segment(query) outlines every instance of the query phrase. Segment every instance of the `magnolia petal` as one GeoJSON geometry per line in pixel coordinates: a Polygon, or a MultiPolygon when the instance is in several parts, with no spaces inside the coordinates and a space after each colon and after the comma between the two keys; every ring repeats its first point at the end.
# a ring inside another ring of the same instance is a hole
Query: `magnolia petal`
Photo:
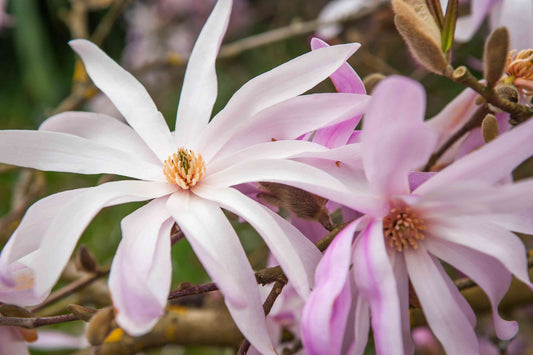
{"type": "MultiPolygon", "coordinates": [[[[325,5],[320,13],[318,18],[320,22],[334,22],[345,17],[350,14],[354,14],[369,4],[369,0],[334,0],[325,5]]],[[[328,39],[337,36],[341,32],[342,28],[339,24],[331,24],[327,26],[323,26],[318,29],[317,34],[322,37],[328,39]]]]}
{"type": "Polygon", "coordinates": [[[211,201],[197,197],[191,192],[175,192],[168,200],[167,205],[168,210],[186,236],[196,254],[207,272],[225,296],[225,302],[236,324],[244,335],[261,353],[270,354],[275,354],[271,341],[269,337],[259,291],[254,274],[237,235],[218,205],[211,201]]]}
{"type": "Polygon", "coordinates": [[[285,101],[263,110],[248,120],[243,120],[238,123],[239,127],[234,127],[217,132],[216,140],[217,144],[224,144],[217,153],[210,147],[206,147],[212,156],[215,152],[220,156],[227,154],[239,149],[247,147],[253,144],[268,142],[275,140],[295,139],[306,133],[331,124],[337,124],[347,120],[356,115],[360,115],[366,107],[370,99],[367,95],[329,93],[325,94],[313,94],[298,96],[285,101]]]}
{"type": "Polygon", "coordinates": [[[201,31],[190,55],[184,79],[177,113],[175,135],[176,146],[181,146],[185,145],[195,147],[189,141],[196,138],[208,122],[217,96],[217,79],[215,67],[215,63],[219,48],[228,25],[232,4],[232,0],[219,0],[201,31]]]}
{"type": "Polygon", "coordinates": [[[527,268],[526,250],[522,242],[519,237],[505,229],[484,219],[468,217],[462,218],[447,219],[445,223],[431,225],[432,235],[446,241],[467,247],[497,259],[500,262],[513,274],[520,280],[525,283],[530,287],[533,287],[529,279],[527,268]]]}
{"type": "Polygon", "coordinates": [[[44,131],[50,131],[67,133],[87,139],[139,157],[146,161],[159,166],[161,163],[147,145],[133,129],[116,118],[102,114],[86,112],[76,112],[73,111],[60,113],[49,118],[40,125],[39,130],[44,131]]]}
{"type": "Polygon", "coordinates": [[[430,253],[445,261],[467,275],[483,289],[491,302],[492,316],[495,329],[497,335],[500,339],[507,340],[515,336],[518,331],[518,326],[517,322],[503,320],[498,313],[498,305],[505,295],[511,283],[512,276],[501,263],[495,259],[471,249],[459,246],[437,238],[428,238],[424,241],[424,245],[430,253]]]}
{"type": "Polygon", "coordinates": [[[0,354],[13,355],[30,355],[26,344],[22,337],[18,332],[16,327],[1,326],[0,329],[0,354]]]}
{"type": "MultiPolygon", "coordinates": [[[[506,26],[509,32],[510,40],[510,48],[519,50],[524,49],[529,49],[533,47],[533,40],[529,34],[533,32],[533,2],[526,0],[505,0],[496,4],[490,13],[491,28],[494,29],[500,26],[506,26]]],[[[494,3],[495,0],[489,1],[494,3]]]]}
{"type": "Polygon", "coordinates": [[[414,345],[415,345],[411,336],[410,314],[409,289],[409,279],[407,270],[405,260],[401,254],[399,255],[394,251],[389,251],[389,256],[395,275],[400,307],[400,312],[401,328],[403,340],[404,352],[406,354],[414,354],[414,345]]]}
{"type": "MultiPolygon", "coordinates": [[[[41,240],[38,249],[16,260],[27,267],[31,272],[32,281],[25,284],[23,289],[32,289],[36,297],[43,298],[47,295],[59,277],[62,270],[66,264],[75,246],[80,235],[95,215],[104,207],[130,202],[141,201],[166,195],[172,192],[176,188],[168,183],[158,183],[139,181],[117,181],[82,190],[67,201],[60,201],[58,208],[54,210],[56,216],[37,222],[43,227],[36,236],[26,234],[39,224],[32,225],[29,221],[19,238],[36,238],[41,240]]],[[[5,268],[10,266],[5,262],[2,255],[0,265],[2,274],[8,274],[9,270],[5,268]]]]}
{"type": "Polygon", "coordinates": [[[471,7],[470,11],[471,15],[462,17],[457,20],[455,35],[456,40],[461,42],[465,42],[471,39],[475,32],[478,30],[486,16],[494,5],[496,3],[501,0],[471,0],[471,7]]]}
{"type": "Polygon", "coordinates": [[[425,193],[432,190],[437,190],[461,181],[469,180],[490,183],[495,183],[509,175],[513,169],[533,154],[533,139],[531,139],[533,132],[533,120],[529,120],[524,123],[505,133],[477,150],[458,160],[441,171],[432,178],[415,190],[415,193],[425,193]]]}
{"type": "Polygon", "coordinates": [[[347,296],[341,297],[348,291],[347,295],[349,298],[349,282],[348,275],[350,271],[353,238],[356,230],[360,229],[361,219],[353,222],[341,231],[327,249],[316,270],[315,279],[315,287],[305,305],[302,316],[302,341],[309,354],[340,354],[349,308],[349,304],[342,302],[347,296]],[[333,322],[334,315],[338,312],[343,315],[333,322]]]}
{"type": "Polygon", "coordinates": [[[219,188],[202,185],[194,189],[194,193],[204,198],[217,202],[224,208],[240,216],[250,223],[260,234],[298,293],[305,299],[309,294],[313,279],[313,274],[321,255],[317,248],[293,226],[285,220],[265,207],[249,198],[232,188],[219,188]]]}
{"type": "Polygon", "coordinates": [[[83,61],[87,72],[96,86],[111,100],[127,121],[158,157],[163,162],[175,149],[171,134],[164,118],[157,108],[146,90],[139,81],[121,67],[94,44],[86,40],[78,39],[69,42],[70,46],[76,51],[83,61]]]}
{"type": "MultiPolygon", "coordinates": [[[[363,115],[356,115],[349,119],[332,126],[323,128],[316,131],[312,141],[331,148],[341,146],[347,143],[347,142],[363,115]]],[[[329,76],[339,93],[344,93],[367,94],[362,80],[351,66],[346,62],[336,71],[329,76]]],[[[311,46],[312,50],[329,46],[327,43],[315,37],[311,39],[311,46]]]]}
{"type": "Polygon", "coordinates": [[[349,349],[349,354],[359,355],[363,355],[365,350],[366,345],[368,341],[370,325],[370,310],[368,302],[360,295],[358,293],[354,298],[355,310],[354,319],[355,317],[354,332],[354,341],[351,345],[349,349]]]}
{"type": "Polygon", "coordinates": [[[383,80],[374,90],[371,101],[365,115],[364,127],[361,140],[364,165],[371,189],[376,194],[388,196],[409,193],[408,172],[425,163],[432,152],[437,138],[434,132],[422,123],[424,115],[425,103],[425,94],[421,85],[409,79],[400,77],[391,77],[383,80]]]}
{"type": "Polygon", "coordinates": [[[156,199],[125,217],[121,222],[123,238],[118,248],[112,264],[109,279],[109,284],[113,305],[116,310],[116,320],[120,327],[133,336],[138,336],[149,332],[163,314],[170,288],[172,267],[170,256],[170,232],[174,223],[166,209],[166,197],[156,199]]]}
{"type": "Polygon", "coordinates": [[[238,129],[238,122],[248,119],[263,110],[299,95],[310,89],[326,78],[340,66],[359,46],[355,44],[344,44],[321,49],[307,53],[275,68],[249,81],[236,92],[223,110],[216,115],[206,129],[199,143],[199,149],[208,159],[216,153],[227,140],[227,136],[233,136],[232,129],[238,129]],[[221,132],[226,132],[222,136],[221,132]]]}
{"type": "Polygon", "coordinates": [[[466,317],[456,299],[444,279],[448,277],[440,264],[428,254],[423,246],[419,245],[418,249],[414,250],[408,249],[404,250],[406,264],[410,279],[421,305],[429,325],[435,335],[439,340],[448,354],[461,354],[470,355],[479,354],[477,338],[472,325],[466,317]]]}
{"type": "Polygon", "coordinates": [[[353,257],[353,268],[358,271],[354,273],[355,282],[362,296],[368,302],[372,315],[372,326],[377,354],[404,354],[402,331],[401,313],[397,282],[387,251],[383,234],[382,220],[373,220],[362,233],[357,242],[353,257]]]}
{"type": "Polygon", "coordinates": [[[27,130],[2,130],[0,134],[0,162],[8,164],[48,171],[71,172],[85,174],[96,174],[105,173],[121,175],[145,180],[164,181],[161,166],[144,161],[136,156],[84,138],[65,133],[27,130]]]}

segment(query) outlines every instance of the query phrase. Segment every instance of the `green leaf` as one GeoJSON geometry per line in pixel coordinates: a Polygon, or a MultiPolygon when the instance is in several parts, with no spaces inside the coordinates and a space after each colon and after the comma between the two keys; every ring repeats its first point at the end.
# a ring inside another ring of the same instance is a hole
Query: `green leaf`
{"type": "Polygon", "coordinates": [[[451,47],[453,43],[455,31],[456,24],[458,16],[458,0],[449,0],[447,6],[443,24],[442,33],[441,40],[442,38],[442,48],[444,53],[447,53],[451,47]]]}

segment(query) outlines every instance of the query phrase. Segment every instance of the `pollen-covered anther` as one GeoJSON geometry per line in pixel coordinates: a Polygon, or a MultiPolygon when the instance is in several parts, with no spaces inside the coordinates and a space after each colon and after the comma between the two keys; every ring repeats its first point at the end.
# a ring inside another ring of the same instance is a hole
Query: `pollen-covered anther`
{"type": "Polygon", "coordinates": [[[201,155],[195,153],[189,149],[179,148],[177,152],[169,156],[165,162],[163,171],[168,181],[177,185],[184,189],[188,189],[191,187],[196,185],[202,178],[205,173],[205,163],[201,155]]]}
{"type": "Polygon", "coordinates": [[[510,51],[508,55],[506,64],[505,73],[510,77],[506,81],[513,80],[517,78],[528,80],[533,80],[533,49],[527,49],[516,52],[518,51],[514,50],[510,51]]]}
{"type": "Polygon", "coordinates": [[[402,251],[411,247],[414,249],[418,248],[418,241],[423,240],[425,236],[423,232],[427,229],[422,219],[420,219],[412,209],[407,207],[392,208],[390,212],[383,220],[383,232],[389,246],[399,251],[402,251]]]}

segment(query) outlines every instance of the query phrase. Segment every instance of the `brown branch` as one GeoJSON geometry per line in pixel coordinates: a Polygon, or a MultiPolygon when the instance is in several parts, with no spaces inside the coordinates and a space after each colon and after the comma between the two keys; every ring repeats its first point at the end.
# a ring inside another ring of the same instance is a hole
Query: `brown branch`
{"type": "Polygon", "coordinates": [[[91,36],[90,40],[98,46],[101,46],[106,37],[108,36],[113,26],[118,18],[122,13],[127,5],[129,4],[130,0],[114,0],[112,7],[108,11],[104,17],[100,22],[91,36]]]}
{"type": "Polygon", "coordinates": [[[72,314],[65,314],[67,315],[62,315],[47,317],[36,317],[30,318],[14,317],[10,317],[0,316],[0,326],[17,326],[25,328],[31,329],[43,326],[62,323],[74,321],[79,320],[76,316],[72,314]]]}

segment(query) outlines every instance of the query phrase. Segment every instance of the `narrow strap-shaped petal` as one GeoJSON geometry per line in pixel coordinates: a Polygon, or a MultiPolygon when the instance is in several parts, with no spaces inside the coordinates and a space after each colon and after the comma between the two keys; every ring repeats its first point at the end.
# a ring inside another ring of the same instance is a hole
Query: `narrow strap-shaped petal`
{"type": "Polygon", "coordinates": [[[432,331],[442,344],[447,354],[457,354],[474,355],[479,353],[477,338],[472,325],[463,312],[445,281],[448,277],[440,264],[428,254],[424,247],[420,245],[417,250],[405,249],[405,259],[409,277],[420,302],[425,316],[432,331]]]}
{"type": "Polygon", "coordinates": [[[168,210],[184,233],[202,264],[224,295],[226,304],[236,324],[244,335],[262,354],[275,354],[267,329],[259,291],[252,269],[241,245],[238,237],[218,205],[212,201],[206,200],[187,192],[177,192],[168,199],[167,206],[168,210]]]}
{"type": "Polygon", "coordinates": [[[403,340],[404,352],[406,354],[413,354],[415,345],[411,336],[410,314],[409,313],[410,309],[409,296],[409,280],[405,260],[402,255],[390,250],[389,251],[389,256],[395,275],[400,307],[400,312],[401,328],[403,340]]]}
{"type": "Polygon", "coordinates": [[[17,330],[17,328],[15,327],[2,326],[0,329],[0,354],[19,355],[28,355],[30,354],[26,344],[22,337],[17,330]]]}
{"type": "Polygon", "coordinates": [[[63,132],[74,135],[120,150],[139,157],[142,159],[155,165],[160,165],[161,163],[150,149],[137,133],[129,126],[115,118],[102,114],[96,113],[71,111],[61,113],[53,116],[44,121],[40,126],[38,130],[45,131],[63,132]]]}
{"type": "Polygon", "coordinates": [[[0,162],[8,164],[48,171],[71,172],[85,174],[96,174],[105,173],[121,175],[146,180],[165,181],[164,175],[160,166],[147,162],[136,156],[114,148],[74,135],[58,132],[23,130],[2,130],[0,134],[0,162]]]}
{"type": "MultiPolygon", "coordinates": [[[[315,133],[313,140],[315,142],[331,148],[345,145],[362,117],[360,114],[354,116],[347,120],[331,126],[319,129],[315,133]]],[[[343,93],[366,94],[366,90],[360,77],[350,65],[346,62],[336,71],[329,76],[339,93],[343,93]]],[[[315,37],[311,41],[311,46],[312,50],[329,46],[327,43],[315,37]]]]}
{"type": "Polygon", "coordinates": [[[494,140],[477,150],[456,161],[430,179],[415,190],[415,193],[425,193],[431,190],[436,190],[463,180],[481,181],[488,183],[494,183],[507,176],[521,163],[533,154],[533,139],[531,139],[533,132],[533,120],[530,120],[501,135],[494,140]]]}
{"type": "Polygon", "coordinates": [[[365,120],[361,140],[364,165],[371,189],[375,193],[387,196],[409,193],[408,172],[417,168],[425,163],[434,149],[437,138],[436,134],[423,123],[425,104],[425,95],[422,85],[410,79],[395,76],[383,80],[373,91],[372,99],[365,115],[365,120]]]}
{"type": "Polygon", "coordinates": [[[242,119],[234,124],[240,126],[216,132],[208,128],[206,135],[216,135],[214,143],[219,145],[219,152],[212,146],[206,147],[208,155],[202,152],[203,156],[207,160],[216,153],[218,157],[249,146],[253,144],[268,142],[275,140],[295,139],[306,133],[328,125],[345,121],[356,115],[363,113],[370,99],[368,95],[348,94],[314,94],[298,96],[285,101],[261,111],[248,120],[242,119]]]}
{"type": "Polygon", "coordinates": [[[500,339],[507,340],[515,336],[518,331],[518,324],[514,321],[507,321],[501,318],[498,313],[498,305],[505,295],[511,283],[512,276],[501,263],[494,258],[478,252],[472,249],[453,244],[438,238],[428,238],[424,241],[424,245],[430,253],[436,256],[459,270],[467,275],[483,289],[487,295],[491,303],[492,317],[496,333],[500,339]]]}
{"type": "Polygon", "coordinates": [[[27,227],[21,230],[21,234],[14,242],[11,253],[19,247],[14,244],[26,238],[36,238],[41,240],[38,249],[9,263],[8,256],[3,253],[0,257],[0,273],[10,275],[10,264],[17,261],[31,271],[31,282],[24,283],[24,289],[31,289],[36,298],[44,299],[58,279],[72,252],[80,235],[94,217],[103,207],[136,201],[141,201],[166,195],[174,191],[175,187],[167,183],[158,183],[139,181],[118,181],[104,184],[84,190],[80,193],[75,194],[69,201],[59,201],[58,207],[55,211],[55,217],[39,222],[44,228],[37,232],[43,236],[26,233],[35,231],[31,221],[27,221],[27,227]]]}
{"type": "Polygon", "coordinates": [[[400,304],[397,283],[387,251],[383,233],[382,220],[378,219],[371,222],[358,239],[353,256],[353,265],[355,282],[361,294],[369,304],[372,315],[372,326],[377,354],[404,354],[400,304]]]}
{"type": "Polygon", "coordinates": [[[370,326],[370,310],[368,302],[357,292],[352,298],[354,306],[354,334],[353,343],[350,345],[348,353],[356,355],[363,355],[365,352],[366,345],[368,341],[370,326]]]}
{"type": "Polygon", "coordinates": [[[321,49],[307,53],[275,68],[249,81],[234,94],[224,109],[217,114],[210,123],[199,143],[199,150],[208,157],[213,155],[227,140],[225,136],[217,138],[220,133],[238,127],[235,123],[244,120],[248,120],[256,114],[265,109],[301,94],[310,89],[326,78],[340,66],[358,47],[354,44],[344,44],[321,49]],[[222,138],[224,142],[217,141],[222,138]]]}
{"type": "Polygon", "coordinates": [[[174,222],[166,209],[167,197],[156,199],[135,211],[122,220],[122,239],[112,263],[109,279],[109,284],[113,305],[116,310],[116,321],[129,335],[138,336],[149,332],[164,312],[170,287],[172,268],[170,256],[170,232],[174,222]]]}
{"type": "Polygon", "coordinates": [[[74,40],[69,42],[70,46],[76,51],[83,61],[89,75],[94,83],[113,103],[132,127],[153,151],[162,162],[173,152],[175,146],[168,127],[162,115],[157,109],[153,101],[146,90],[139,81],[121,67],[95,45],[87,40],[74,40]]]}
{"type": "Polygon", "coordinates": [[[185,74],[177,114],[175,134],[175,141],[178,146],[186,145],[190,146],[191,140],[195,139],[208,122],[217,96],[217,80],[215,68],[215,60],[229,21],[232,4],[232,0],[218,0],[212,12],[202,30],[191,53],[185,74]]]}
{"type": "Polygon", "coordinates": [[[202,185],[194,189],[194,193],[206,199],[218,202],[222,207],[242,217],[256,229],[265,241],[274,256],[278,261],[296,290],[304,298],[308,297],[313,281],[313,274],[321,254],[313,244],[294,227],[285,220],[265,207],[242,194],[235,189],[227,188],[216,188],[202,185]]]}

